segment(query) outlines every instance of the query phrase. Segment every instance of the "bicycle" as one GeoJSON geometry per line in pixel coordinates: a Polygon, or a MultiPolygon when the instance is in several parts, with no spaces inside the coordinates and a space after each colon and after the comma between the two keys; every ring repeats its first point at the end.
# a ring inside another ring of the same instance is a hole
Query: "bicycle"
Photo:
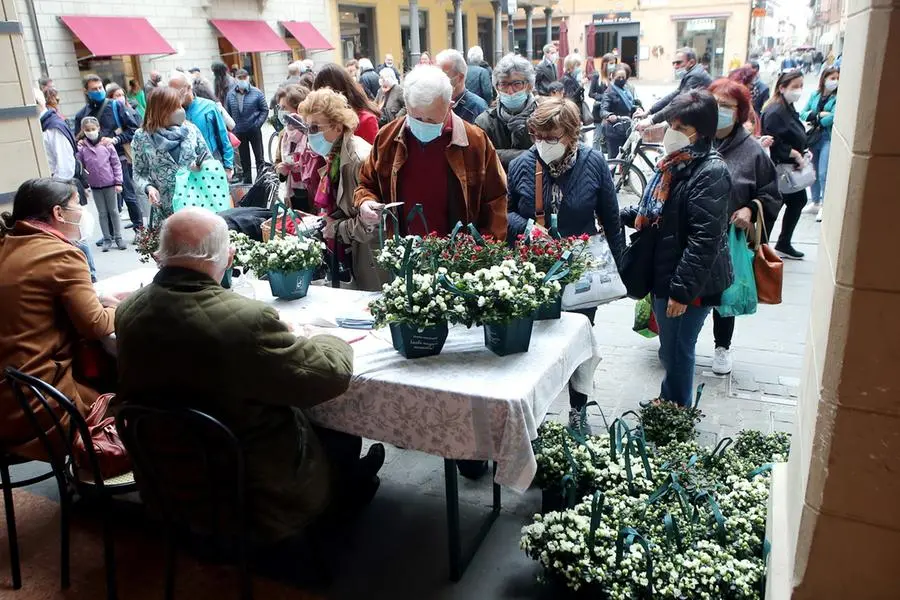
{"type": "Polygon", "coordinates": [[[657,163],[665,155],[661,144],[647,143],[643,141],[642,133],[636,129],[634,120],[628,117],[619,117],[619,122],[628,122],[628,136],[621,148],[617,157],[607,159],[619,203],[621,207],[636,205],[640,202],[649,179],[655,173],[657,163]]]}

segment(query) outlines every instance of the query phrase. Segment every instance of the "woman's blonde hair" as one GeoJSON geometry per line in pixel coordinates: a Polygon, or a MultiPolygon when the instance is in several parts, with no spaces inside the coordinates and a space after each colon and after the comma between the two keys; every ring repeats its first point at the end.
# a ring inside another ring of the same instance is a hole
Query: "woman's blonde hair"
{"type": "Polygon", "coordinates": [[[573,53],[566,56],[564,62],[564,71],[569,72],[574,71],[574,69],[583,64],[583,58],[578,54],[573,53]]]}
{"type": "Polygon", "coordinates": [[[561,128],[566,136],[570,137],[577,141],[580,132],[581,122],[581,116],[578,107],[570,100],[563,98],[556,98],[548,97],[540,101],[532,114],[527,120],[527,124],[530,131],[539,132],[546,132],[561,128]]]}
{"type": "Polygon", "coordinates": [[[298,107],[298,113],[305,118],[314,114],[320,114],[334,124],[342,125],[344,129],[351,132],[355,131],[359,123],[359,118],[344,95],[329,88],[325,87],[310,92],[298,107]]]}

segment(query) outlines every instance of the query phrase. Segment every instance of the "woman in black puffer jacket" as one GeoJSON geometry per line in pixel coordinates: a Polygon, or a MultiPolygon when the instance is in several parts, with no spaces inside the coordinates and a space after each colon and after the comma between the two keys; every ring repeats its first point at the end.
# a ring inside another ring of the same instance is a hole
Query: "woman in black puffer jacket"
{"type": "Polygon", "coordinates": [[[720,156],[711,149],[711,142],[716,133],[718,108],[715,98],[707,91],[694,90],[676,97],[670,105],[669,129],[664,140],[666,153],[639,206],[621,212],[624,225],[638,229],[655,225],[660,228],[654,255],[652,301],[660,332],[659,358],[667,372],[661,386],[660,399],[686,406],[691,403],[695,362],[695,345],[704,322],[712,307],[720,304],[722,292],[732,283],[733,273],[727,245],[728,207],[732,184],[727,166],[720,156]]]}

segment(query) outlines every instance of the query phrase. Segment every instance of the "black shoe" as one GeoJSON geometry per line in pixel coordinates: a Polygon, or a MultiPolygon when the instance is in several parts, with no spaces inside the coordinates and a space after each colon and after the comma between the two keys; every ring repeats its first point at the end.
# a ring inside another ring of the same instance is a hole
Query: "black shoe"
{"type": "Polygon", "coordinates": [[[471,480],[478,480],[488,471],[488,462],[479,460],[457,460],[457,467],[460,474],[464,477],[471,480]]]}
{"type": "Polygon", "coordinates": [[[799,260],[803,258],[806,255],[802,252],[797,250],[789,244],[778,244],[774,247],[777,253],[784,258],[799,260]]]}
{"type": "Polygon", "coordinates": [[[375,477],[382,467],[385,461],[385,449],[383,444],[379,443],[374,443],[369,449],[366,455],[358,462],[358,472],[360,477],[364,479],[375,477]]]}
{"type": "Polygon", "coordinates": [[[96,242],[95,244],[98,248],[99,247],[103,246],[104,240],[102,237],[101,239],[96,242]]]}
{"type": "Polygon", "coordinates": [[[124,224],[124,229],[132,229],[134,228],[134,224],[133,223],[129,223],[125,225],[124,224]]]}

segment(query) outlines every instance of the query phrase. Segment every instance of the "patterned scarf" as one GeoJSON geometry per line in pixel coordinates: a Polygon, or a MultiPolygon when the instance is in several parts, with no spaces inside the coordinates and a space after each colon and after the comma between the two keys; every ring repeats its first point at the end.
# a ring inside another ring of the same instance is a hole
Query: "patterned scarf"
{"type": "Polygon", "coordinates": [[[563,194],[557,182],[557,179],[573,167],[577,159],[577,144],[573,149],[561,158],[553,163],[547,165],[548,172],[552,179],[550,191],[551,207],[551,214],[558,214],[563,198],[563,194]]]}
{"type": "Polygon", "coordinates": [[[648,224],[654,224],[658,222],[664,205],[669,196],[674,176],[684,170],[696,159],[706,156],[710,150],[710,145],[708,141],[702,140],[664,157],[658,165],[658,169],[650,183],[647,187],[640,203],[638,214],[635,223],[637,229],[641,229],[648,224]]]}
{"type": "Polygon", "coordinates": [[[314,198],[314,205],[318,208],[320,213],[330,214],[336,209],[336,197],[340,174],[340,158],[343,141],[343,136],[335,141],[331,151],[326,159],[326,176],[321,179],[314,198]]]}

